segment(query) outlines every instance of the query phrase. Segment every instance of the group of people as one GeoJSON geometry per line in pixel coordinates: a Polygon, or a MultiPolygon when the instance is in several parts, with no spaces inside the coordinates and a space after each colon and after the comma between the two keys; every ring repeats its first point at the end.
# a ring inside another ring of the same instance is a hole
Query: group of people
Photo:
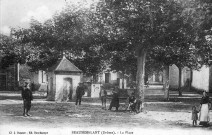
{"type": "Polygon", "coordinates": [[[197,124],[197,120],[201,121],[199,123],[199,125],[205,126],[209,126],[210,117],[209,116],[209,112],[211,108],[212,110],[212,108],[211,104],[212,105],[208,95],[207,95],[206,91],[203,91],[203,95],[200,102],[199,108],[195,106],[192,107],[192,114],[193,126],[196,126],[197,124]],[[199,112],[199,116],[198,118],[198,114],[199,112]]]}
{"type": "MultiPolygon", "coordinates": [[[[210,122],[209,113],[210,109],[212,109],[212,104],[210,100],[208,95],[207,95],[206,91],[204,91],[200,103],[199,107],[193,106],[192,109],[192,114],[193,126],[196,126],[197,124],[197,120],[200,120],[199,125],[208,126],[209,126],[209,120],[210,122]],[[199,112],[199,117],[198,115],[199,112]]],[[[31,106],[31,102],[33,99],[33,98],[32,92],[30,88],[30,84],[31,83],[25,82],[21,95],[22,95],[23,103],[23,115],[24,117],[31,116],[29,113],[31,106]]],[[[140,100],[136,99],[136,98],[134,93],[130,93],[132,94],[128,97],[128,105],[126,108],[126,110],[130,110],[133,112],[139,112],[140,108],[140,106],[142,103],[140,100]]],[[[113,106],[114,107],[116,108],[116,111],[118,111],[119,105],[119,90],[118,86],[115,86],[115,87],[112,92],[114,92],[113,93],[110,105],[108,110],[111,110],[113,106]]],[[[76,98],[75,105],[81,105],[81,101],[82,97],[85,93],[84,87],[82,83],[79,83],[79,85],[76,90],[76,98]]],[[[107,96],[107,92],[101,85],[101,89],[99,94],[101,99],[102,105],[102,109],[105,109],[106,111],[106,102],[107,96]]]]}
{"type": "MultiPolygon", "coordinates": [[[[116,85],[115,87],[112,92],[113,92],[112,99],[108,110],[111,110],[113,106],[114,107],[116,108],[116,111],[118,111],[119,105],[119,101],[118,88],[116,85]]],[[[101,99],[102,105],[102,109],[105,109],[106,111],[106,106],[107,92],[104,88],[105,87],[101,86],[101,89],[99,94],[101,99]]]]}
{"type": "MultiPolygon", "coordinates": [[[[29,112],[31,108],[31,102],[33,99],[33,93],[32,95],[33,88],[32,90],[33,86],[31,84],[31,87],[29,82],[25,82],[23,87],[22,90],[21,94],[23,101],[23,115],[24,117],[31,116],[29,113],[29,112]]],[[[75,105],[79,105],[77,104],[81,105],[81,101],[82,97],[85,93],[85,89],[82,83],[79,83],[79,85],[76,90],[76,98],[75,105]]]]}
{"type": "MultiPolygon", "coordinates": [[[[127,99],[127,104],[128,104],[125,110],[127,110],[125,111],[129,110],[133,112],[137,112],[137,114],[140,110],[140,106],[142,103],[141,101],[135,98],[135,96],[134,91],[127,99]]],[[[112,96],[111,102],[109,106],[109,109],[107,110],[111,110],[113,106],[114,108],[115,106],[116,111],[118,111],[119,105],[119,90],[118,86],[115,86],[115,87],[112,92],[113,93],[112,96]]],[[[102,109],[105,109],[106,111],[106,103],[107,95],[107,91],[101,86],[100,94],[99,94],[101,99],[102,105],[102,109]]]]}
{"type": "MultiPolygon", "coordinates": [[[[33,99],[32,90],[30,88],[30,84],[29,82],[25,82],[23,89],[21,95],[22,93],[23,105],[24,111],[23,116],[27,117],[28,116],[32,116],[29,113],[31,106],[31,102],[33,99]]],[[[118,86],[115,86],[115,87],[112,92],[113,92],[112,97],[112,99],[108,110],[111,110],[113,106],[114,107],[116,108],[116,111],[118,111],[119,105],[119,90],[118,86]]],[[[79,84],[76,90],[76,98],[75,105],[81,105],[82,96],[85,94],[85,89],[82,83],[79,83],[79,84]]],[[[135,112],[137,112],[136,109],[136,105],[137,105],[139,100],[136,100],[134,93],[132,93],[131,96],[128,97],[128,105],[126,109],[127,110],[129,109],[135,112]]],[[[106,103],[107,95],[107,91],[101,86],[100,96],[102,104],[102,109],[106,109],[106,103]]]]}

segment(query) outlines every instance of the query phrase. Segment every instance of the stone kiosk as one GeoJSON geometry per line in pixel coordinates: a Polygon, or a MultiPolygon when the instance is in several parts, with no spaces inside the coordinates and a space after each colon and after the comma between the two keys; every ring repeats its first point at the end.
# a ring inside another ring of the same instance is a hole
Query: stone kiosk
{"type": "Polygon", "coordinates": [[[60,101],[58,102],[71,100],[75,99],[76,91],[78,84],[81,80],[82,76],[83,75],[81,70],[79,69],[72,63],[67,59],[64,56],[63,59],[56,63],[55,65],[48,69],[47,76],[48,74],[48,93],[47,100],[56,101],[60,101]]]}

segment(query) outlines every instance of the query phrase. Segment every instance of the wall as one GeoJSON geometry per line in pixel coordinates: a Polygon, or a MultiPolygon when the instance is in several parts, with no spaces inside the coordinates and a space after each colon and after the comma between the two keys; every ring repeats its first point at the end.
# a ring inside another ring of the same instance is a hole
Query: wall
{"type": "Polygon", "coordinates": [[[40,70],[36,72],[33,72],[30,79],[32,83],[33,81],[33,83],[39,88],[35,90],[42,91],[47,91],[47,75],[45,71],[42,71],[40,70]]]}
{"type": "Polygon", "coordinates": [[[194,70],[193,72],[193,76],[192,87],[197,88],[195,89],[206,90],[208,93],[209,89],[209,68],[205,66],[204,66],[198,71],[194,70]]]}
{"type": "MultiPolygon", "coordinates": [[[[117,84],[118,83],[119,84],[119,88],[122,88],[122,81],[123,81],[122,77],[122,73],[120,72],[109,72],[110,76],[109,74],[109,83],[112,84],[117,84]]],[[[102,77],[98,76],[98,82],[102,84],[106,83],[105,82],[105,73],[104,73],[100,76],[102,77]]],[[[127,85],[128,81],[127,81],[129,77],[125,76],[124,83],[124,88],[127,88],[127,85]]]]}
{"type": "Polygon", "coordinates": [[[0,69],[0,90],[6,90],[10,91],[19,90],[18,87],[18,82],[19,78],[18,74],[19,70],[18,72],[18,67],[17,65],[19,64],[14,64],[12,65],[11,65],[5,69],[1,69],[1,66],[0,69]]]}
{"type": "MultiPolygon", "coordinates": [[[[169,74],[170,88],[175,89],[177,89],[179,85],[179,70],[177,66],[175,65],[171,65],[173,66],[169,66],[169,74]]],[[[181,81],[181,85],[182,87],[186,85],[189,85],[185,83],[188,81],[186,80],[191,80],[191,72],[189,68],[186,67],[182,69],[181,81]]]]}
{"type": "MultiPolygon", "coordinates": [[[[78,85],[78,84],[81,80],[81,75],[56,75],[56,88],[55,99],[56,101],[59,100],[61,92],[62,92],[63,87],[66,87],[63,85],[66,85],[65,81],[64,83],[64,78],[72,78],[73,89],[73,93],[72,97],[74,100],[76,93],[76,89],[78,85]]],[[[67,91],[67,94],[69,94],[69,91],[67,91]]]]}
{"type": "Polygon", "coordinates": [[[209,92],[212,93],[212,66],[210,66],[209,73],[210,71],[209,78],[209,92]]]}
{"type": "MultiPolygon", "coordinates": [[[[106,72],[109,73],[109,83],[112,83],[113,84],[117,82],[118,74],[117,72],[106,72]]],[[[105,83],[105,74],[107,73],[103,73],[101,78],[99,75],[98,82],[105,83]]]]}
{"type": "Polygon", "coordinates": [[[39,70],[38,73],[38,81],[41,85],[41,83],[46,83],[47,81],[47,76],[45,71],[43,71],[39,70]]]}
{"type": "MultiPolygon", "coordinates": [[[[148,80],[149,84],[163,84],[163,72],[158,72],[154,73],[150,75],[148,75],[148,80]]],[[[146,79],[146,81],[147,81],[147,80],[146,79]]]]}
{"type": "Polygon", "coordinates": [[[179,73],[179,70],[177,66],[175,65],[171,65],[173,66],[169,66],[169,74],[170,88],[174,88],[174,89],[178,88],[179,73]]]}
{"type": "Polygon", "coordinates": [[[39,84],[38,77],[38,73],[34,72],[33,71],[31,78],[31,82],[36,83],[34,84],[39,84]]]}
{"type": "Polygon", "coordinates": [[[56,85],[56,78],[55,80],[56,77],[54,73],[52,72],[48,72],[48,81],[49,79],[48,86],[48,93],[47,100],[52,101],[56,100],[55,99],[56,85]]]}
{"type": "Polygon", "coordinates": [[[189,85],[187,84],[186,83],[188,79],[190,82],[191,78],[191,70],[189,68],[185,67],[184,69],[183,67],[182,73],[182,77],[181,75],[182,79],[181,78],[182,83],[181,81],[182,86],[189,85]]]}

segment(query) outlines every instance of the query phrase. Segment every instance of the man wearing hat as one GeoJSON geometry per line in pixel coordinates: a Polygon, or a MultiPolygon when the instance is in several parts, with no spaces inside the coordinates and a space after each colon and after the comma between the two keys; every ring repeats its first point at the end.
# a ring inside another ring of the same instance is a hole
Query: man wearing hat
{"type": "Polygon", "coordinates": [[[21,92],[22,96],[24,108],[24,111],[23,116],[27,117],[25,116],[31,116],[29,113],[31,106],[31,102],[33,99],[32,91],[30,90],[29,83],[27,82],[25,82],[24,87],[22,90],[22,94],[21,92]]]}
{"type": "Polygon", "coordinates": [[[79,106],[80,104],[81,106],[81,101],[82,97],[85,93],[84,88],[82,83],[79,83],[79,85],[76,90],[76,101],[75,105],[77,105],[79,101],[79,106]]]}

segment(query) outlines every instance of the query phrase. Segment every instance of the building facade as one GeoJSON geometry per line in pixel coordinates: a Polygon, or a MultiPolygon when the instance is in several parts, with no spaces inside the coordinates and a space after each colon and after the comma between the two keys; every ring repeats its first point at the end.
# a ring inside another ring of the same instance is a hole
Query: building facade
{"type": "Polygon", "coordinates": [[[10,66],[6,68],[2,68],[1,63],[0,66],[0,90],[3,91],[13,91],[18,90],[19,82],[19,64],[15,64],[11,65],[10,66]]]}
{"type": "MultiPolygon", "coordinates": [[[[189,85],[193,89],[200,90],[200,91],[204,90],[208,92],[212,92],[212,66],[203,66],[201,69],[197,70],[192,70],[186,67],[182,69],[181,81],[182,87],[185,87],[189,85]]],[[[173,89],[177,89],[179,85],[179,70],[177,66],[175,65],[173,65],[169,67],[169,74],[170,88],[173,89]]]]}

